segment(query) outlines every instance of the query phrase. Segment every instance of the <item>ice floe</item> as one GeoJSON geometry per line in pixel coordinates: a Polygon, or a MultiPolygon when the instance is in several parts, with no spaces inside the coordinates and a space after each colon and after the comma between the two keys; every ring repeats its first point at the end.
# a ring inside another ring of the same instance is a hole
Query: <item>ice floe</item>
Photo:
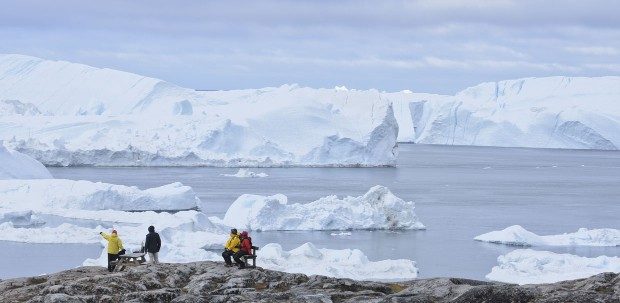
{"type": "Polygon", "coordinates": [[[526,246],[620,246],[620,230],[614,229],[594,229],[580,228],[577,232],[554,235],[549,235],[541,236],[531,232],[518,225],[514,225],[499,231],[494,231],[480,235],[473,239],[479,241],[511,245],[526,246]]]}
{"type": "Polygon", "coordinates": [[[223,174],[221,175],[229,177],[246,178],[261,178],[268,177],[268,174],[262,172],[258,173],[249,170],[244,168],[240,168],[235,174],[223,174]]]}
{"type": "Polygon", "coordinates": [[[362,251],[355,249],[345,249],[341,250],[317,248],[311,243],[306,243],[290,251],[284,251],[280,244],[270,243],[261,248],[257,253],[257,265],[269,269],[293,273],[301,273],[309,275],[322,275],[341,278],[349,278],[359,280],[409,280],[417,277],[418,270],[414,261],[405,259],[374,261],[369,261],[367,257],[362,251]]]}
{"type": "Polygon", "coordinates": [[[289,204],[286,196],[281,194],[270,196],[251,195],[247,194],[239,197],[228,209],[222,221],[226,225],[243,229],[256,230],[342,230],[365,229],[424,229],[424,225],[419,221],[414,211],[414,203],[405,201],[394,195],[388,188],[381,186],[374,186],[366,194],[356,197],[345,197],[340,199],[336,196],[328,196],[306,204],[289,204]]]}
{"type": "Polygon", "coordinates": [[[98,182],[66,180],[62,179],[38,179],[36,180],[0,180],[0,207],[18,209],[35,209],[39,210],[60,209],[101,210],[109,209],[120,210],[179,210],[196,208],[199,201],[191,187],[185,186],[178,182],[158,187],[142,190],[132,186],[117,185],[98,182]]]}
{"type": "Polygon", "coordinates": [[[605,272],[620,272],[620,257],[599,256],[592,258],[578,256],[570,254],[560,254],[547,251],[538,251],[530,249],[519,249],[498,257],[498,265],[492,268],[491,272],[485,276],[491,280],[510,283],[525,284],[551,283],[566,280],[570,280],[588,277],[597,274],[605,272]]]}

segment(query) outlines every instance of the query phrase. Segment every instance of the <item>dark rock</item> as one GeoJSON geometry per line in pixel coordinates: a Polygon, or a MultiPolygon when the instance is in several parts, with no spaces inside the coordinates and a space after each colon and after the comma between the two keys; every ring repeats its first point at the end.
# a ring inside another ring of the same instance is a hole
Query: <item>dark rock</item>
{"type": "Polygon", "coordinates": [[[78,302],[276,302],[310,302],[314,303],[335,302],[351,303],[370,302],[452,302],[456,303],[483,302],[545,303],[560,302],[620,302],[620,275],[612,273],[601,274],[585,279],[538,285],[518,285],[454,278],[423,279],[394,283],[371,282],[278,272],[259,268],[242,270],[226,267],[220,262],[197,262],[185,264],[165,264],[136,267],[120,273],[109,273],[106,269],[98,267],[83,267],[45,276],[4,280],[0,281],[0,302],[49,302],[53,303],[78,302]]]}

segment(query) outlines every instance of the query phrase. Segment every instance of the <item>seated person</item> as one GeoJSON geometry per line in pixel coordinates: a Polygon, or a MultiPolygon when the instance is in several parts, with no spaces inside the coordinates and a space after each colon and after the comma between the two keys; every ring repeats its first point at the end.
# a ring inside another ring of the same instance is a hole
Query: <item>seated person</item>
{"type": "Polygon", "coordinates": [[[230,236],[228,240],[225,245],[225,249],[222,255],[226,264],[226,266],[231,266],[233,265],[231,259],[231,258],[235,253],[239,251],[240,240],[238,235],[237,234],[237,230],[233,228],[232,230],[231,228],[230,236]]]}
{"type": "Polygon", "coordinates": [[[251,237],[249,237],[247,231],[243,231],[240,235],[241,241],[240,249],[232,256],[239,267],[240,268],[244,268],[246,263],[241,260],[241,256],[247,255],[251,255],[252,253],[252,246],[251,237]]]}

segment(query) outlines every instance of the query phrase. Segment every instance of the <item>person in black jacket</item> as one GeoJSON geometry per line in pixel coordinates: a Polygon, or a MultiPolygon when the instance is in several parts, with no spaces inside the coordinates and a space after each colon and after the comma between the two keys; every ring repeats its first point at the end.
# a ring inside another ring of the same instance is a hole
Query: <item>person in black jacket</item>
{"type": "Polygon", "coordinates": [[[158,257],[158,253],[161,247],[161,240],[159,234],[155,232],[154,226],[149,226],[148,229],[149,233],[146,235],[145,248],[145,252],[147,252],[149,256],[151,263],[155,264],[159,264],[158,257]]]}

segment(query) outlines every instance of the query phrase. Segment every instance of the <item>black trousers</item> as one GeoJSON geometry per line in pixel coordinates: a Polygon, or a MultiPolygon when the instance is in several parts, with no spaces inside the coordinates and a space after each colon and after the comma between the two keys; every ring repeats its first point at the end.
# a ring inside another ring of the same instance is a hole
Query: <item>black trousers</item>
{"type": "Polygon", "coordinates": [[[234,252],[226,249],[222,254],[222,256],[224,259],[224,260],[227,265],[232,265],[231,257],[234,255],[234,252]]]}
{"type": "Polygon", "coordinates": [[[114,270],[115,266],[116,265],[111,264],[111,262],[117,260],[118,258],[118,254],[112,254],[108,253],[108,271],[111,272],[114,270]]]}
{"type": "Polygon", "coordinates": [[[244,267],[245,267],[245,262],[241,260],[241,257],[245,255],[248,255],[245,251],[241,250],[237,251],[239,252],[234,253],[233,257],[235,261],[239,266],[244,267]]]}

